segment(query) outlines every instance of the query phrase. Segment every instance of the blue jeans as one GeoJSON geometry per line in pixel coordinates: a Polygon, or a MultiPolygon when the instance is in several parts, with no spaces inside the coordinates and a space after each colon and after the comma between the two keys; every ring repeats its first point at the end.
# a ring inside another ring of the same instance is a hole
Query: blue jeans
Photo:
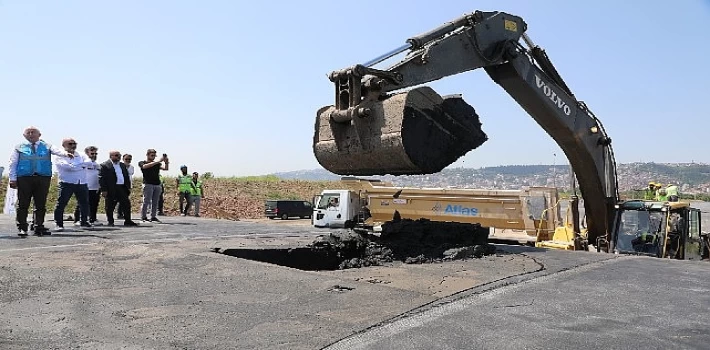
{"type": "Polygon", "coordinates": [[[88,197],[88,186],[85,184],[75,184],[63,182],[59,182],[58,189],[59,195],[54,212],[54,217],[56,225],[63,226],[63,222],[64,210],[72,195],[75,195],[81,212],[81,223],[87,223],[88,221],[89,206],[88,197]]]}

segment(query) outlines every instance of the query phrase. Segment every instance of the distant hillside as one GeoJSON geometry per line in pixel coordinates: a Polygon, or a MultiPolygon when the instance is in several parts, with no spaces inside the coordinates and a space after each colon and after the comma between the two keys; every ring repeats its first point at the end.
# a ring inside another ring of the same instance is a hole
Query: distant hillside
{"type": "MultiPolygon", "coordinates": [[[[445,169],[440,173],[429,175],[405,176],[373,176],[368,178],[385,180],[401,186],[438,187],[480,188],[516,189],[525,186],[554,186],[566,189],[569,185],[569,165],[509,165],[492,167],[474,168],[455,168],[445,169]]],[[[650,180],[666,184],[670,182],[677,182],[686,193],[705,193],[710,192],[710,165],[697,163],[674,163],[670,164],[654,163],[630,163],[617,165],[619,187],[621,191],[645,188],[650,180]]],[[[342,177],[322,169],[314,169],[277,173],[273,175],[283,179],[292,179],[326,181],[337,180],[342,177]]]]}
{"type": "Polygon", "coordinates": [[[323,169],[314,169],[310,170],[302,170],[286,172],[281,172],[270,174],[276,176],[279,178],[285,180],[297,180],[320,181],[333,181],[340,180],[341,176],[334,174],[323,169]]]}

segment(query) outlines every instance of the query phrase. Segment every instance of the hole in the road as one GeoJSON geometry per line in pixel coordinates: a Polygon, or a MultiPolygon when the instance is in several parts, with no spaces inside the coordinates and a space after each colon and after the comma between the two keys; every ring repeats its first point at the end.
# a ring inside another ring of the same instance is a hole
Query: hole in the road
{"type": "Polygon", "coordinates": [[[323,270],[337,270],[341,261],[335,256],[329,255],[324,252],[318,252],[312,251],[310,247],[302,247],[304,248],[282,249],[225,249],[220,253],[227,255],[240,258],[264,262],[308,271],[323,270]]]}
{"type": "Polygon", "coordinates": [[[215,248],[214,251],[225,255],[304,270],[331,270],[375,266],[396,261],[407,263],[426,263],[458,259],[477,258],[493,253],[496,248],[488,243],[489,230],[476,224],[444,223],[436,223],[425,220],[402,220],[397,222],[385,224],[380,237],[359,234],[353,231],[341,231],[322,236],[307,246],[287,249],[249,249],[245,248],[235,249],[225,249],[215,248]]]}

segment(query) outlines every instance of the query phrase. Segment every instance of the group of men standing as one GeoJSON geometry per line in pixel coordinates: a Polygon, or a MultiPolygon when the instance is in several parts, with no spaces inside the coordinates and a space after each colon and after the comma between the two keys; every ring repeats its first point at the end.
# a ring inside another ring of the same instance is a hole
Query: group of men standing
{"type": "Polygon", "coordinates": [[[189,215],[190,210],[194,205],[194,216],[199,217],[199,215],[201,200],[205,195],[202,183],[199,179],[199,173],[195,172],[190,176],[186,165],[181,165],[181,175],[177,176],[176,183],[178,189],[179,203],[181,216],[189,215]]]}
{"type": "MultiPolygon", "coordinates": [[[[77,143],[73,138],[67,138],[62,141],[62,148],[53,146],[40,139],[41,133],[37,127],[27,127],[23,134],[25,141],[17,145],[11,153],[9,168],[9,186],[17,191],[16,223],[19,237],[27,236],[30,228],[27,220],[30,203],[34,200],[33,230],[36,235],[52,234],[44,225],[46,210],[46,203],[53,171],[52,155],[56,156],[59,196],[54,212],[55,230],[61,231],[64,227],[64,210],[72,195],[76,197],[78,204],[78,211],[74,214],[81,227],[91,227],[95,221],[100,196],[105,198],[105,209],[108,226],[114,226],[113,214],[116,208],[116,204],[120,204],[119,214],[124,220],[124,226],[138,226],[131,218],[131,205],[129,197],[131,189],[131,175],[126,164],[121,162],[121,153],[115,150],[109,151],[109,160],[100,164],[96,162],[98,148],[94,146],[85,147],[85,156],[76,151],[77,143]]],[[[158,159],[155,149],[148,149],[145,161],[138,162],[143,174],[143,202],[141,210],[142,219],[146,221],[159,222],[157,218],[158,203],[163,189],[159,172],[169,169],[169,159],[165,153],[158,159]],[[151,215],[148,219],[148,207],[151,215]]]]}
{"type": "Polygon", "coordinates": [[[645,192],[645,198],[643,199],[650,200],[660,201],[679,202],[679,193],[677,185],[673,184],[669,184],[664,188],[662,184],[651,181],[648,186],[645,192]]]}

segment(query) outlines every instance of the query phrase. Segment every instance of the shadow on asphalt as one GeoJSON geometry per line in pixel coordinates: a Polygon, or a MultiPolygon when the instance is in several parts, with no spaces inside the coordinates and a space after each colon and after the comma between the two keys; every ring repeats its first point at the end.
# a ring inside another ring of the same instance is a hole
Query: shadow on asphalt
{"type": "Polygon", "coordinates": [[[109,237],[93,234],[72,233],[66,234],[68,233],[52,233],[51,235],[47,235],[47,237],[53,237],[72,238],[93,237],[105,239],[108,239],[109,237]]]}
{"type": "Polygon", "coordinates": [[[21,237],[17,235],[13,235],[11,236],[0,236],[0,239],[6,240],[21,239],[28,239],[25,237],[21,237]]]}
{"type": "Polygon", "coordinates": [[[76,228],[77,229],[71,228],[65,228],[62,232],[66,233],[68,232],[72,233],[73,232],[84,232],[89,231],[93,232],[112,231],[120,230],[122,228],[133,228],[128,226],[118,225],[113,226],[103,225],[105,226],[101,226],[89,227],[80,229],[76,228]]]}
{"type": "Polygon", "coordinates": [[[195,223],[179,222],[175,223],[171,223],[161,222],[163,223],[156,224],[149,224],[152,228],[153,226],[154,225],[190,225],[194,226],[198,225],[195,223]]]}
{"type": "MultiPolygon", "coordinates": [[[[130,229],[152,228],[156,226],[153,225],[145,224],[140,224],[136,226],[125,226],[122,224],[116,224],[113,226],[105,226],[112,230],[129,229],[130,229]]],[[[102,229],[94,229],[97,230],[104,230],[102,229]]],[[[87,229],[90,230],[92,229],[87,229]]]]}
{"type": "Polygon", "coordinates": [[[100,227],[86,228],[82,230],[71,231],[65,230],[67,232],[74,232],[93,231],[113,231],[121,229],[116,227],[104,226],[106,227],[100,227]]]}
{"type": "Polygon", "coordinates": [[[53,237],[72,238],[93,237],[105,239],[109,239],[109,237],[93,234],[85,234],[77,233],[73,234],[61,233],[53,233],[50,235],[46,235],[38,236],[30,234],[26,237],[21,237],[17,235],[4,236],[0,236],[0,239],[5,240],[11,240],[16,239],[20,240],[29,238],[30,237],[40,237],[44,238],[45,237],[49,238],[53,237]]]}
{"type": "Polygon", "coordinates": [[[530,246],[522,245],[517,245],[503,244],[493,243],[496,247],[496,251],[502,252],[513,253],[537,252],[544,252],[550,250],[547,248],[542,248],[530,246]]]}

